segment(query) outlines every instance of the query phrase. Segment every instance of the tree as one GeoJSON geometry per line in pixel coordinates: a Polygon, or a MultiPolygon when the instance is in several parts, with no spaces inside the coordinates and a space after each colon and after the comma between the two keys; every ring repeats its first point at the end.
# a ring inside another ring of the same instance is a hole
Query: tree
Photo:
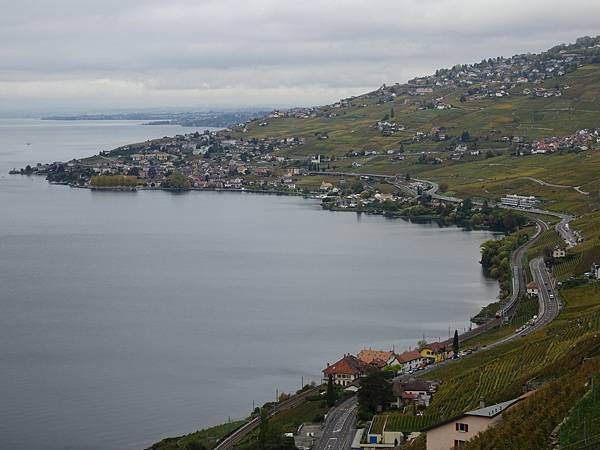
{"type": "Polygon", "coordinates": [[[259,427],[258,440],[257,444],[259,449],[263,449],[266,448],[268,438],[269,430],[268,416],[266,408],[261,408],[260,415],[260,423],[259,427]]]}
{"type": "Polygon", "coordinates": [[[463,131],[463,133],[461,135],[461,141],[464,142],[469,142],[471,139],[470,133],[467,131],[463,131]]]}
{"type": "Polygon", "coordinates": [[[364,189],[363,183],[361,181],[357,180],[352,184],[352,192],[356,194],[361,193],[364,189]]]}
{"type": "Polygon", "coordinates": [[[138,177],[140,174],[139,167],[134,167],[130,168],[127,174],[130,176],[134,176],[138,177]]]}
{"type": "Polygon", "coordinates": [[[462,210],[465,212],[470,212],[472,209],[473,205],[472,200],[468,197],[464,199],[462,203],[462,210]]]}
{"type": "Polygon", "coordinates": [[[248,447],[248,450],[296,450],[295,448],[293,439],[289,438],[283,436],[282,431],[276,424],[269,424],[267,409],[262,407],[260,417],[260,422],[257,439],[248,447]]]}
{"type": "Polygon", "coordinates": [[[543,249],[543,257],[546,264],[551,263],[553,260],[553,251],[552,247],[548,246],[545,246],[543,249]]]}
{"type": "Polygon", "coordinates": [[[381,410],[386,404],[392,401],[392,385],[388,382],[387,378],[390,374],[381,371],[377,371],[363,378],[361,382],[361,388],[358,393],[358,398],[359,408],[363,414],[375,414],[381,410]]]}
{"type": "Polygon", "coordinates": [[[333,376],[330,374],[328,378],[327,391],[327,403],[328,407],[333,407],[335,403],[336,399],[336,393],[333,381],[333,376]]]}
{"type": "Polygon", "coordinates": [[[395,116],[395,112],[393,106],[390,111],[390,115],[389,113],[390,118],[394,118],[395,116]]]}
{"type": "Polygon", "coordinates": [[[446,192],[447,192],[449,185],[448,187],[448,183],[444,182],[443,182],[439,184],[439,191],[443,193],[446,192]]]}
{"type": "Polygon", "coordinates": [[[189,189],[191,184],[185,175],[178,171],[173,171],[167,178],[165,187],[181,190],[189,189]]]}
{"type": "Polygon", "coordinates": [[[455,330],[454,336],[453,339],[453,351],[455,355],[457,355],[459,351],[459,341],[458,330],[455,330]]]}
{"type": "Polygon", "coordinates": [[[410,173],[406,173],[405,178],[406,181],[410,181],[411,180],[411,176],[410,173]]]}
{"type": "Polygon", "coordinates": [[[206,448],[201,442],[197,441],[192,441],[185,443],[183,447],[184,449],[185,450],[206,450],[206,448]]]}

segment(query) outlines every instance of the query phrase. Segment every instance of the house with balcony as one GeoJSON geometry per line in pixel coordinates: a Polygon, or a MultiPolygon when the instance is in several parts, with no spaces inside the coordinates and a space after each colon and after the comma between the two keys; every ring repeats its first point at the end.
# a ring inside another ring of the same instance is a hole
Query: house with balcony
{"type": "Polygon", "coordinates": [[[326,368],[323,371],[323,380],[326,384],[331,376],[335,385],[346,387],[353,383],[357,379],[368,374],[373,368],[373,367],[350,354],[346,354],[343,358],[333,364],[328,364],[326,368]]]}

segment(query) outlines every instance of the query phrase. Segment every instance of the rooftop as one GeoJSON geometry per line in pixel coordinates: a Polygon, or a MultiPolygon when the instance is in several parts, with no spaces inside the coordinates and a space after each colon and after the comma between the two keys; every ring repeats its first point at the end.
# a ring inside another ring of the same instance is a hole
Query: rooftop
{"type": "Polygon", "coordinates": [[[328,365],[326,369],[322,370],[325,376],[337,374],[357,375],[363,373],[367,364],[352,355],[348,354],[338,361],[332,365],[328,365]]]}
{"type": "Polygon", "coordinates": [[[484,417],[494,417],[499,414],[503,412],[507,409],[512,405],[520,400],[520,398],[516,398],[511,400],[500,403],[486,407],[466,412],[465,415],[477,416],[484,417]]]}
{"type": "Polygon", "coordinates": [[[386,362],[392,356],[393,352],[389,351],[381,351],[369,349],[363,349],[358,353],[357,357],[362,361],[369,364],[374,362],[378,360],[386,362]]]}

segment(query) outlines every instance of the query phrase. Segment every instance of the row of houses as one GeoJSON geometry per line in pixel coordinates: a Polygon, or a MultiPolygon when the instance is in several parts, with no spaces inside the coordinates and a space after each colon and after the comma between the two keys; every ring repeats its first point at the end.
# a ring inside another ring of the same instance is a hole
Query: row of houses
{"type": "Polygon", "coordinates": [[[366,375],[372,371],[384,369],[392,371],[397,374],[411,374],[429,365],[453,357],[453,352],[443,343],[436,342],[422,346],[418,349],[401,353],[369,349],[362,349],[357,356],[346,354],[339,360],[332,364],[328,364],[323,371],[323,379],[326,383],[331,375],[334,384],[345,388],[352,384],[358,379],[366,375]]]}

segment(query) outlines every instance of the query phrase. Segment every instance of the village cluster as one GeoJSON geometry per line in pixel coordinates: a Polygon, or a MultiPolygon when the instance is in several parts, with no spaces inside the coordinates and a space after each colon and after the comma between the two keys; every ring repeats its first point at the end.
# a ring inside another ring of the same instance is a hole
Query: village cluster
{"type": "MultiPolygon", "coordinates": [[[[357,380],[374,370],[388,370],[393,372],[397,375],[409,375],[417,372],[432,364],[462,356],[462,354],[454,354],[449,343],[434,342],[430,344],[423,344],[417,349],[400,353],[393,351],[381,351],[369,349],[363,349],[355,356],[347,353],[338,361],[327,366],[323,371],[325,383],[331,375],[334,384],[353,391],[358,385],[357,380]]],[[[405,396],[405,400],[411,401],[416,400],[423,406],[428,406],[431,396],[424,393],[418,397],[405,396]]],[[[399,407],[404,403],[400,402],[396,405],[399,407]]]]}
{"type": "MultiPolygon", "coordinates": [[[[392,395],[388,408],[412,413],[421,418],[440,386],[440,381],[419,379],[411,376],[429,366],[450,359],[456,359],[471,353],[471,350],[454,353],[448,340],[444,343],[436,342],[429,344],[422,343],[417,349],[400,353],[367,349],[363,349],[355,356],[347,353],[337,362],[330,364],[323,370],[324,382],[331,380],[343,390],[354,393],[358,391],[361,379],[378,370],[390,371],[394,375],[390,379],[392,395]]],[[[423,428],[423,432],[427,433],[427,448],[433,450],[457,447],[472,437],[501,420],[501,414],[529,394],[498,404],[486,406],[482,399],[479,408],[423,428]]],[[[397,422],[394,415],[377,414],[362,427],[357,430],[351,448],[364,450],[393,448],[406,441],[416,438],[420,433],[407,433],[402,431],[401,422],[397,422]]]]}
{"type": "Polygon", "coordinates": [[[531,154],[538,154],[551,153],[563,150],[569,151],[570,150],[585,151],[597,146],[594,144],[600,144],[600,129],[582,129],[571,135],[560,137],[551,137],[536,141],[531,146],[531,154]]]}
{"type": "MultiPolygon", "coordinates": [[[[416,95],[423,95],[430,92],[422,90],[424,86],[435,87],[457,86],[470,88],[466,92],[463,100],[490,97],[501,97],[509,95],[508,91],[520,84],[529,83],[539,84],[544,80],[564,75],[577,69],[577,67],[594,61],[600,53],[600,41],[596,38],[582,38],[574,44],[558,46],[547,52],[539,54],[522,54],[507,58],[500,57],[487,59],[475,64],[465,65],[457,65],[449,69],[439,69],[434,75],[416,78],[409,81],[409,85],[415,88],[413,92],[416,95]],[[477,84],[477,88],[470,87],[477,84]]],[[[541,96],[545,97],[559,95],[561,88],[549,90],[539,87],[526,88],[521,91],[522,95],[541,96]]]]}
{"type": "Polygon", "coordinates": [[[299,164],[275,153],[280,150],[303,144],[302,138],[234,140],[220,133],[208,132],[186,134],[119,148],[109,151],[101,152],[99,156],[82,160],[72,160],[66,163],[58,162],[43,164],[12,171],[14,173],[30,173],[48,176],[49,180],[79,186],[89,186],[93,177],[101,175],[106,176],[117,175],[137,177],[139,185],[148,188],[168,187],[168,176],[174,172],[181,173],[188,184],[186,187],[216,189],[296,190],[292,177],[306,173],[303,162],[299,164]]]}

